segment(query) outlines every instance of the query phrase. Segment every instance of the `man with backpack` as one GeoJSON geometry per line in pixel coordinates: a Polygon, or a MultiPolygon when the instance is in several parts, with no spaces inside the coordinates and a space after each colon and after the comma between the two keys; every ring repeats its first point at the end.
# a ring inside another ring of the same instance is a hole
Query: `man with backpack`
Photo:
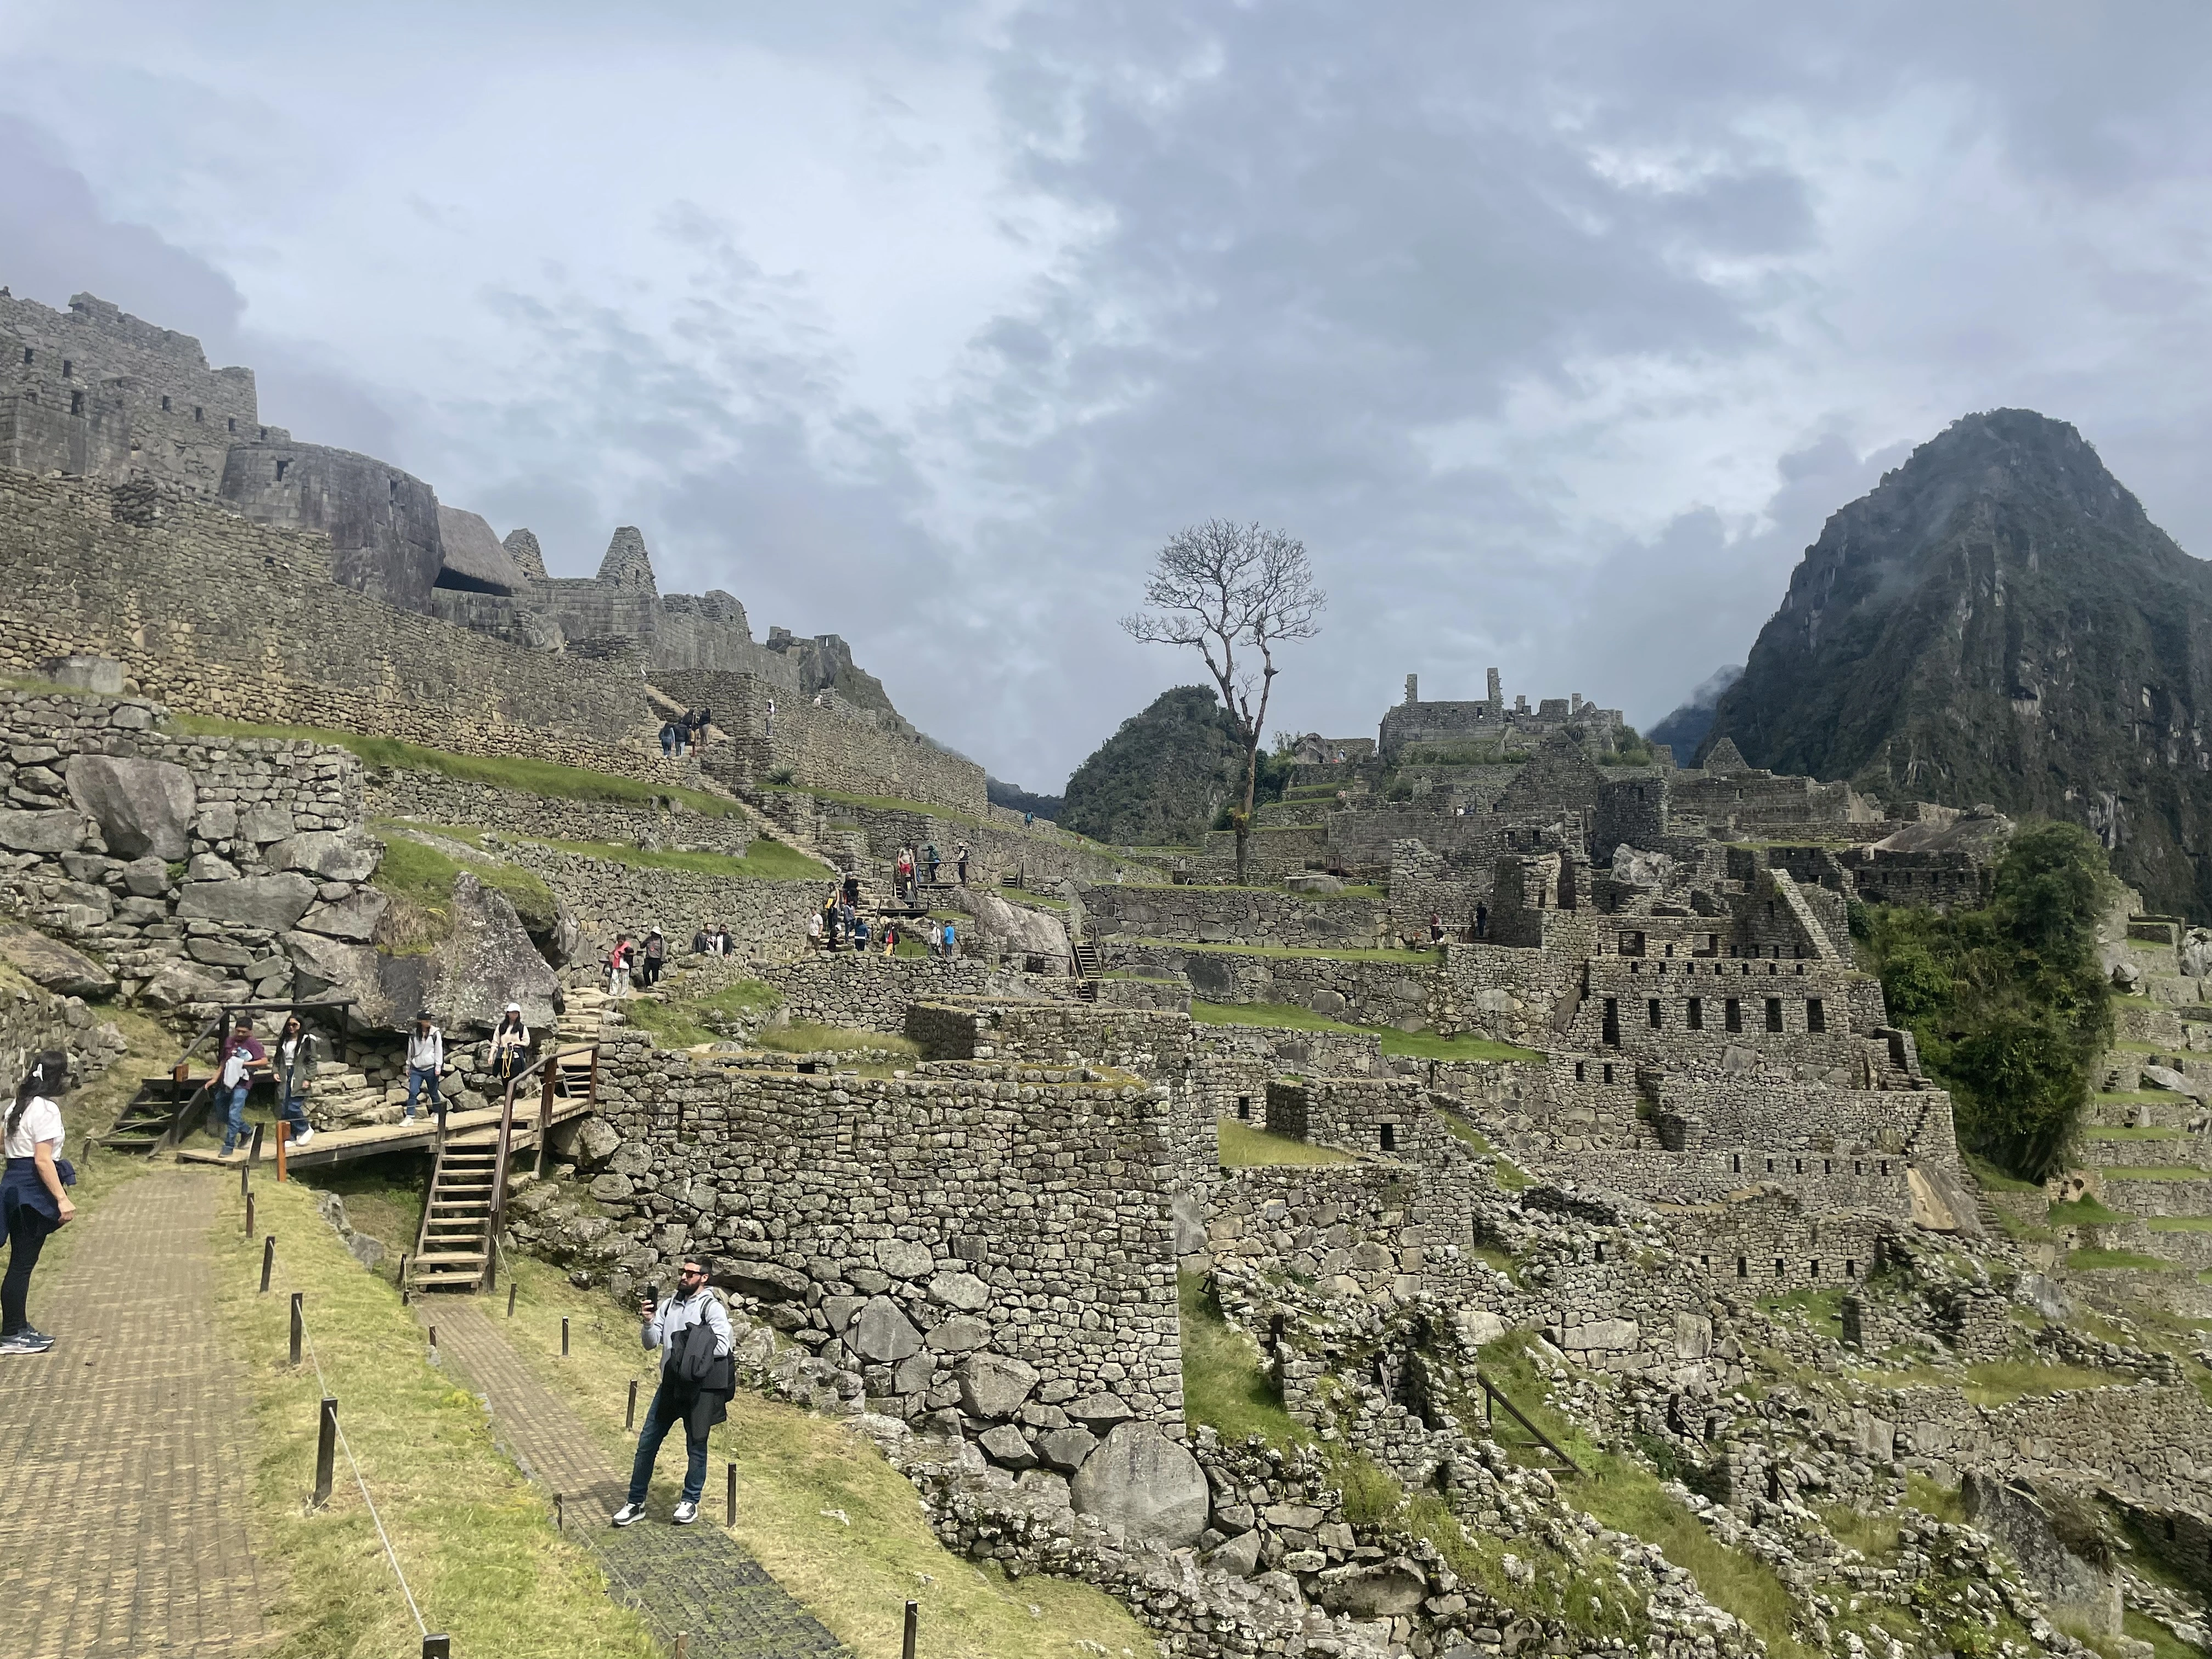
{"type": "Polygon", "coordinates": [[[709,1431],[726,1418],[726,1402],[734,1390],[732,1328],[726,1312],[708,1284],[707,1268],[700,1259],[687,1257],[682,1261],[677,1291],[656,1306],[649,1296],[640,1302],[642,1346],[664,1352],[659,1380],[639,1437],[626,1502],[611,1517],[614,1527],[627,1527],[643,1517],[645,1499],[660,1447],[670,1429],[680,1421],[685,1430],[687,1462],[681,1497],[671,1518],[677,1526],[696,1522],[707,1473],[709,1431]]]}

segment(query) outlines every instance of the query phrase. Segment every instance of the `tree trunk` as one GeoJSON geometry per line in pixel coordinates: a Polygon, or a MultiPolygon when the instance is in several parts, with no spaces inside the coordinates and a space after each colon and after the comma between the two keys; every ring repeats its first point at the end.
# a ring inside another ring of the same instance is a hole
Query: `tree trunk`
{"type": "Polygon", "coordinates": [[[1251,831],[1256,777],[1257,737],[1255,733],[1247,738],[1247,763],[1243,808],[1235,821],[1237,837],[1237,885],[1248,885],[1249,846],[1251,831]]]}

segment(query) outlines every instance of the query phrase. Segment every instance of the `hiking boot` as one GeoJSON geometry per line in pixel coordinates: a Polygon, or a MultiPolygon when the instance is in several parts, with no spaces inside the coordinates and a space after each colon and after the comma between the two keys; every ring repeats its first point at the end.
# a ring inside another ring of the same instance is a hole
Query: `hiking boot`
{"type": "Polygon", "coordinates": [[[683,1500],[677,1504],[672,1516],[672,1523],[678,1526],[686,1526],[695,1523],[698,1516],[698,1506],[695,1501],[683,1500]]]}
{"type": "Polygon", "coordinates": [[[645,1514],[645,1506],[641,1503],[626,1503],[612,1516],[611,1523],[616,1528],[628,1527],[643,1517],[645,1514]]]}

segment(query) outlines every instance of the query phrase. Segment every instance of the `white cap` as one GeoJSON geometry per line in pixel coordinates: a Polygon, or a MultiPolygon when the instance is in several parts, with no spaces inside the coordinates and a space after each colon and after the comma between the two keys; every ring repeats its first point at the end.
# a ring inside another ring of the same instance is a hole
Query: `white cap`
{"type": "Polygon", "coordinates": [[[515,1002],[511,1002],[507,1006],[506,1012],[521,1012],[520,1004],[515,1002]]]}

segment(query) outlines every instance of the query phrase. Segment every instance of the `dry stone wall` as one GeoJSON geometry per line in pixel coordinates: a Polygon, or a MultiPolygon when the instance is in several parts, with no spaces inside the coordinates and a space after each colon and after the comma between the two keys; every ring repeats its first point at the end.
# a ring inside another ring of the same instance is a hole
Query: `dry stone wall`
{"type": "Polygon", "coordinates": [[[1309,897],[1272,890],[1208,885],[1168,886],[1103,884],[1083,888],[1081,896],[1093,938],[1257,945],[1292,948],[1376,948],[1392,943],[1385,901],[1358,896],[1309,897]]]}
{"type": "Polygon", "coordinates": [[[1043,995],[1037,977],[1002,970],[978,957],[932,958],[819,952],[760,970],[758,976],[780,991],[782,1008],[793,1020],[894,1034],[903,1033],[909,1004],[957,999],[1020,999],[1043,995]]]}
{"type": "Polygon", "coordinates": [[[647,1221],[650,1237],[622,1266],[635,1283],[687,1252],[708,1255],[717,1282],[760,1303],[786,1332],[862,1375],[871,1405],[914,1422],[945,1411],[972,1434],[1016,1418],[1026,1446],[1073,1426],[1098,1436],[1131,1419],[1182,1436],[1178,1304],[1168,1187],[1167,1100],[1158,1087],[1024,1081],[1012,1067],[871,1080],[697,1063],[623,1033],[602,1051],[599,1111],[623,1141],[592,1191],[616,1218],[647,1221]]]}
{"type": "Polygon", "coordinates": [[[830,890],[829,881],[775,882],[685,870],[648,868],[515,838],[498,848],[501,857],[543,878],[579,931],[574,960],[595,962],[604,957],[621,932],[640,939],[651,927],[662,929],[671,956],[687,951],[697,930],[728,927],[737,958],[748,962],[787,961],[807,951],[806,920],[830,890]]]}
{"type": "Polygon", "coordinates": [[[711,816],[672,804],[642,805],[538,795],[445,775],[394,768],[372,770],[367,779],[367,805],[372,816],[404,818],[441,825],[483,827],[523,836],[713,851],[743,857],[754,839],[750,822],[740,816],[711,816]]]}
{"type": "Polygon", "coordinates": [[[1350,958],[1274,956],[1231,951],[1104,944],[1099,958],[1109,968],[1188,978],[1194,998],[1219,1004],[1289,1004],[1356,1023],[1449,1030],[1438,968],[1429,963],[1350,958]]]}

